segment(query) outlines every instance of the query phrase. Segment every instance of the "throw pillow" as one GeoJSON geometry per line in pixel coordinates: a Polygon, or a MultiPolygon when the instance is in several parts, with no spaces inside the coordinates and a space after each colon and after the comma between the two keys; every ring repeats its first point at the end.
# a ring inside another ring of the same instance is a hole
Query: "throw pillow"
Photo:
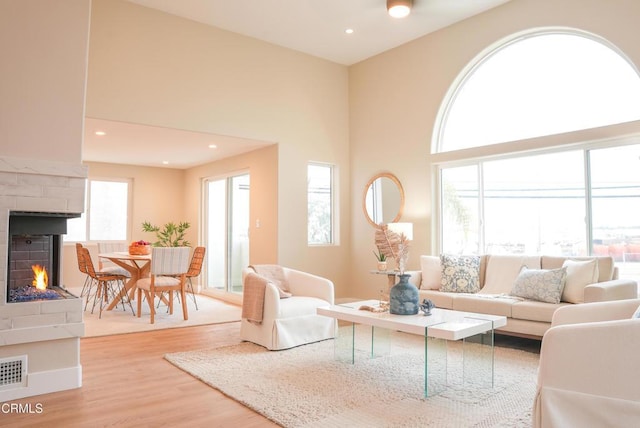
{"type": "Polygon", "coordinates": [[[480,256],[467,256],[441,255],[440,259],[441,269],[441,284],[440,291],[462,293],[477,293],[480,289],[479,273],[480,273],[480,256]]]}
{"type": "Polygon", "coordinates": [[[548,270],[540,269],[529,269],[524,266],[514,283],[511,295],[532,300],[556,304],[560,302],[566,278],[566,268],[548,270]]]}
{"type": "Polygon", "coordinates": [[[598,262],[596,259],[580,261],[568,259],[563,262],[563,267],[566,267],[567,271],[566,281],[561,300],[565,302],[574,303],[584,303],[584,288],[588,285],[598,282],[599,273],[598,266],[598,262]]]}
{"type": "Polygon", "coordinates": [[[437,256],[430,256],[422,255],[420,259],[422,280],[421,280],[420,289],[427,289],[436,290],[440,289],[441,283],[441,273],[440,258],[437,256]]]}

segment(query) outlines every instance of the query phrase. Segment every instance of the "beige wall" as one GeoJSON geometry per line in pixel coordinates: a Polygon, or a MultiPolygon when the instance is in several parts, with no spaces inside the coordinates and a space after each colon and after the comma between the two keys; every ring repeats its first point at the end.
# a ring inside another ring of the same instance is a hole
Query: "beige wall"
{"type": "Polygon", "coordinates": [[[86,67],[89,28],[90,0],[3,0],[0,4],[0,50],[2,57],[0,69],[0,150],[3,156],[80,163],[83,126],[86,67]]]}
{"type": "MultiPolygon", "coordinates": [[[[262,195],[277,195],[277,222],[273,222],[273,229],[263,225],[260,235],[277,236],[276,242],[252,245],[252,260],[274,260],[285,265],[330,277],[337,285],[346,283],[349,275],[350,173],[348,131],[348,72],[346,67],[256,40],[118,0],[93,0],[87,95],[87,116],[97,118],[229,135],[277,143],[277,184],[274,188],[265,187],[262,195]],[[306,168],[309,161],[325,162],[337,165],[340,178],[338,191],[340,208],[339,229],[339,246],[308,248],[306,241],[306,168]]],[[[268,179],[269,186],[276,181],[268,179]]]]}
{"type": "MultiPolygon", "coordinates": [[[[360,205],[364,186],[369,178],[385,169],[396,174],[404,186],[407,201],[402,221],[414,222],[414,238],[408,267],[416,270],[419,266],[418,255],[432,253],[432,168],[430,152],[432,136],[437,113],[448,89],[465,66],[487,48],[512,34],[539,27],[571,27],[591,32],[604,37],[624,51],[636,65],[640,65],[637,23],[640,18],[640,2],[632,0],[514,0],[497,8],[352,66],[349,70],[351,177],[351,204],[355,207],[360,205]]],[[[360,211],[353,209],[352,214],[352,251],[350,259],[352,267],[351,294],[359,296],[374,296],[384,278],[374,278],[367,272],[375,267],[372,255],[374,231],[360,211]]]]}
{"type": "Polygon", "coordinates": [[[277,237],[278,207],[278,196],[277,192],[278,182],[278,145],[273,145],[268,147],[217,162],[190,169],[186,172],[185,186],[186,210],[187,218],[194,224],[198,224],[201,214],[201,208],[202,180],[206,178],[219,178],[238,173],[249,172],[250,176],[250,257],[251,263],[277,263],[278,245],[277,237]]]}

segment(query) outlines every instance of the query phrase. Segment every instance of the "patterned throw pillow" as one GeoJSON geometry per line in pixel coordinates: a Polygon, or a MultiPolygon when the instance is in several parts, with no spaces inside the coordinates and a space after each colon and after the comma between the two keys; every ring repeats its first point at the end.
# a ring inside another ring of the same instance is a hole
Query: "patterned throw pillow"
{"type": "Polygon", "coordinates": [[[467,256],[441,255],[441,284],[440,291],[462,293],[477,293],[480,289],[479,273],[480,271],[480,256],[467,256]]]}
{"type": "Polygon", "coordinates": [[[530,269],[523,267],[515,282],[510,295],[543,302],[558,304],[560,302],[566,279],[566,267],[549,270],[530,269]]]}

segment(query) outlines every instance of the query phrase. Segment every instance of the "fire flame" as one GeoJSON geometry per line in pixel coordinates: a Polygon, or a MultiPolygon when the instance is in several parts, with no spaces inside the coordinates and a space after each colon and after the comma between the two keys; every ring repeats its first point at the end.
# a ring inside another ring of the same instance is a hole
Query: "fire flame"
{"type": "Polygon", "coordinates": [[[48,283],[48,275],[46,271],[45,267],[38,265],[32,265],[32,269],[34,273],[34,277],[32,285],[36,287],[39,290],[46,290],[48,283]]]}

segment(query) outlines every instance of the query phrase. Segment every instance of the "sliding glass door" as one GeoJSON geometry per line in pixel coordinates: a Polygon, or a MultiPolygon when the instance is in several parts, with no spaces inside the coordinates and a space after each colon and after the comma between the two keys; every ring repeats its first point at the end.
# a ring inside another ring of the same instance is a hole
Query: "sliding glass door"
{"type": "Polygon", "coordinates": [[[204,183],[204,216],[205,244],[207,248],[207,252],[204,269],[206,289],[218,293],[231,293],[238,294],[242,293],[242,269],[249,264],[249,200],[250,182],[248,173],[244,173],[227,177],[206,179],[204,183]]]}

